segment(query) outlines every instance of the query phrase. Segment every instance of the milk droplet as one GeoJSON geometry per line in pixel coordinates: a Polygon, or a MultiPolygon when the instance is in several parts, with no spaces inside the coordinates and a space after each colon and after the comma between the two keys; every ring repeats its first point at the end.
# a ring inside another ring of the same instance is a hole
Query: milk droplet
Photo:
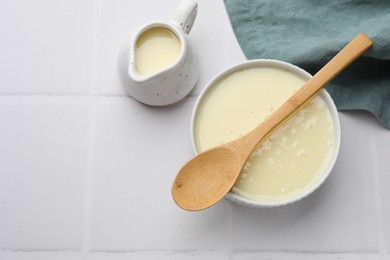
{"type": "Polygon", "coordinates": [[[225,142],[225,140],[221,140],[220,139],[219,144],[224,144],[225,142]]]}
{"type": "Polygon", "coordinates": [[[317,125],[318,117],[314,117],[307,119],[303,124],[302,122],[302,127],[306,130],[313,127],[313,126],[317,125]]]}
{"type": "Polygon", "coordinates": [[[246,162],[243,168],[244,171],[247,171],[251,168],[252,164],[250,162],[246,162]]]}
{"type": "Polygon", "coordinates": [[[290,132],[293,134],[295,134],[297,131],[295,127],[294,127],[292,128],[291,128],[290,132]]]}
{"type": "Polygon", "coordinates": [[[307,153],[305,148],[302,148],[298,150],[294,155],[295,156],[301,156],[299,157],[307,156],[307,153]]]}
{"type": "Polygon", "coordinates": [[[272,165],[273,165],[277,162],[272,158],[268,158],[268,163],[272,165]]]}
{"type": "Polygon", "coordinates": [[[296,146],[300,143],[298,141],[294,141],[291,145],[292,148],[298,147],[296,146]]]}

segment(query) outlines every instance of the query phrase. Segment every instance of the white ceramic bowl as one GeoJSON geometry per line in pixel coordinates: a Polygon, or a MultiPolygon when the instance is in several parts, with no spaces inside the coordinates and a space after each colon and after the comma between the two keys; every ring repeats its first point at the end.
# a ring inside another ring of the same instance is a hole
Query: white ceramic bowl
{"type": "MultiPolygon", "coordinates": [[[[272,207],[290,204],[299,200],[307,196],[317,189],[326,179],[332,170],[338,156],[340,145],[341,135],[340,124],[337,109],[332,99],[326,90],[322,89],[318,94],[322,99],[326,105],[329,111],[333,125],[334,134],[333,147],[332,145],[331,157],[327,166],[318,179],[300,193],[282,200],[272,201],[258,201],[245,198],[231,192],[226,195],[226,198],[239,204],[251,207],[272,207]]],[[[271,67],[286,70],[293,73],[302,78],[308,80],[312,77],[308,72],[292,64],[276,60],[260,59],[245,62],[234,66],[224,71],[212,79],[203,90],[198,98],[192,113],[191,128],[191,135],[193,148],[195,153],[198,153],[195,143],[195,123],[198,107],[202,100],[211,88],[216,85],[219,81],[235,72],[256,67],[271,67]]]]}

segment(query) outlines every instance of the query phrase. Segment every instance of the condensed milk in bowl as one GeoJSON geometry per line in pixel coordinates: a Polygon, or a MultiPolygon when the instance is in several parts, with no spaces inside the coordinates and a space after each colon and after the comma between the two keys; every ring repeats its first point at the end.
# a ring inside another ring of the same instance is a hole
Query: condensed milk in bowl
{"type": "MultiPolygon", "coordinates": [[[[315,190],[323,183],[330,173],[335,163],[340,147],[340,125],[336,107],[327,91],[322,89],[319,93],[282,124],[255,148],[242,169],[239,177],[231,190],[226,196],[230,200],[250,207],[269,207],[289,204],[304,198],[315,190]]],[[[311,78],[310,74],[298,67],[285,62],[274,60],[253,60],[234,66],[215,77],[205,88],[200,95],[195,105],[192,116],[192,140],[195,153],[199,153],[217,145],[234,140],[250,131],[271,114],[307,81],[311,78]]]]}

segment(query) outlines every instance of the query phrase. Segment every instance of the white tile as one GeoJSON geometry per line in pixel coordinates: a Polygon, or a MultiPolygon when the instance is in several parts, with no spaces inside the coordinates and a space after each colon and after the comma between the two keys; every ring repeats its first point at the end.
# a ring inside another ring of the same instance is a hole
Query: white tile
{"type": "Polygon", "coordinates": [[[331,253],[327,254],[315,253],[275,252],[235,252],[231,253],[227,252],[181,252],[159,251],[152,251],[148,252],[104,253],[103,252],[82,254],[73,252],[0,252],[0,259],[13,260],[229,260],[248,260],[267,259],[290,260],[310,260],[314,259],[323,260],[388,260],[390,256],[389,254],[380,254],[359,252],[353,253],[331,253]]]}
{"type": "Polygon", "coordinates": [[[382,218],[385,240],[385,245],[388,251],[390,250],[390,202],[389,204],[390,192],[389,186],[390,180],[390,130],[385,128],[377,122],[373,127],[375,130],[375,140],[374,140],[377,151],[374,156],[377,156],[377,161],[378,165],[377,168],[379,172],[379,189],[381,192],[381,205],[380,205],[382,213],[382,218]]]}
{"type": "Polygon", "coordinates": [[[159,251],[155,252],[151,251],[149,252],[142,252],[120,253],[107,253],[103,255],[102,253],[93,253],[89,254],[86,260],[228,260],[228,253],[210,252],[173,252],[175,251],[169,252],[163,252],[159,251]]]}
{"type": "Polygon", "coordinates": [[[180,209],[175,205],[171,196],[170,189],[175,175],[184,162],[193,156],[190,139],[190,117],[195,98],[187,98],[182,102],[172,106],[159,108],[146,106],[130,98],[100,98],[97,109],[97,119],[92,201],[91,242],[91,251],[98,251],[169,250],[204,250],[225,248],[227,243],[227,213],[226,202],[222,202],[211,209],[200,212],[187,212],[180,209]]]}
{"type": "Polygon", "coordinates": [[[198,82],[194,89],[190,94],[192,96],[197,96],[212,78],[227,68],[228,64],[228,51],[229,41],[234,40],[233,35],[228,35],[227,32],[226,27],[230,26],[228,17],[225,11],[224,3],[220,0],[216,1],[202,0],[197,1],[199,6],[197,18],[190,35],[194,49],[196,52],[199,60],[200,70],[200,74],[198,82]]]}
{"type": "Polygon", "coordinates": [[[342,145],[337,163],[328,180],[317,191],[301,201],[291,205],[277,208],[251,209],[233,205],[233,245],[235,249],[242,250],[298,251],[303,252],[349,252],[353,251],[374,252],[379,251],[379,240],[378,219],[374,194],[373,163],[370,156],[370,141],[368,137],[371,133],[370,128],[373,119],[368,115],[360,113],[350,113],[345,112],[340,113],[342,129],[342,145]]]}
{"type": "Polygon", "coordinates": [[[85,258],[80,254],[82,253],[74,252],[57,252],[59,251],[53,252],[29,252],[17,251],[11,252],[7,251],[5,252],[0,252],[0,259],[9,260],[85,260],[85,258]]]}
{"type": "Polygon", "coordinates": [[[267,259],[290,260],[310,260],[314,259],[319,260],[382,260],[389,259],[390,255],[386,254],[370,253],[363,252],[343,253],[330,253],[326,254],[322,253],[306,253],[284,252],[246,252],[242,253],[233,254],[231,260],[248,260],[267,259]]]}
{"type": "Polygon", "coordinates": [[[72,93],[80,94],[89,93],[91,86],[93,39],[93,0],[81,1],[74,0],[68,1],[55,0],[55,1],[44,0],[30,1],[17,0],[3,2],[0,11],[0,36],[1,42],[0,55],[1,59],[0,68],[1,73],[0,82],[0,93],[58,93],[72,93]]]}
{"type": "MultiPolygon", "coordinates": [[[[102,15],[100,29],[99,58],[97,88],[99,94],[106,95],[128,95],[119,78],[117,66],[117,59],[120,47],[123,42],[131,36],[144,24],[149,22],[158,20],[163,21],[169,21],[180,1],[157,1],[153,0],[135,1],[118,0],[112,1],[104,0],[102,6],[102,15]]],[[[227,50],[226,27],[229,23],[228,18],[225,12],[223,1],[216,1],[198,0],[198,13],[194,24],[189,36],[192,46],[198,57],[200,66],[200,75],[199,80],[195,88],[190,94],[196,96],[207,83],[212,78],[221,71],[226,68],[227,61],[226,54],[227,50]]]]}
{"type": "Polygon", "coordinates": [[[127,252],[109,253],[103,252],[91,253],[69,252],[60,251],[52,252],[9,252],[0,252],[0,259],[9,260],[228,260],[228,253],[222,252],[185,252],[163,251],[137,252],[127,252]]]}
{"type": "MultiPolygon", "coordinates": [[[[237,65],[235,64],[241,63],[247,60],[241,48],[235,35],[229,19],[228,17],[225,22],[226,34],[227,52],[226,54],[227,58],[228,66],[237,65]]],[[[224,10],[225,16],[229,17],[228,16],[228,15],[225,8],[224,10]]]]}
{"type": "Polygon", "coordinates": [[[83,218],[84,194],[87,149],[88,117],[89,106],[83,101],[60,98],[37,97],[31,98],[16,97],[12,98],[0,97],[0,104],[0,200],[0,249],[23,250],[57,250],[62,249],[79,250],[81,245],[83,218]]]}

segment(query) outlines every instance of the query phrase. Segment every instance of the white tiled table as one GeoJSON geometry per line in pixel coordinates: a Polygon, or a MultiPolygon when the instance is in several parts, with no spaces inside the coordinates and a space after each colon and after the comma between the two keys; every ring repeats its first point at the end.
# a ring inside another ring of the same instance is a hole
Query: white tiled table
{"type": "Polygon", "coordinates": [[[339,160],[331,176],[321,188],[309,197],[293,205],[270,209],[249,209],[224,200],[208,210],[192,213],[180,210],[171,200],[170,187],[177,169],[192,156],[190,137],[190,114],[197,96],[208,81],[220,71],[245,59],[235,39],[222,0],[198,0],[199,8],[198,16],[190,36],[201,63],[201,76],[195,89],[183,102],[169,107],[155,108],[142,105],[128,96],[120,82],[117,71],[117,55],[120,44],[139,26],[148,21],[169,19],[179,1],[77,0],[28,1],[14,0],[1,3],[0,14],[0,259],[54,259],[108,259],[112,260],[133,259],[202,259],[390,259],[390,131],[381,126],[370,114],[362,112],[341,112],[342,142],[339,160]]]}

